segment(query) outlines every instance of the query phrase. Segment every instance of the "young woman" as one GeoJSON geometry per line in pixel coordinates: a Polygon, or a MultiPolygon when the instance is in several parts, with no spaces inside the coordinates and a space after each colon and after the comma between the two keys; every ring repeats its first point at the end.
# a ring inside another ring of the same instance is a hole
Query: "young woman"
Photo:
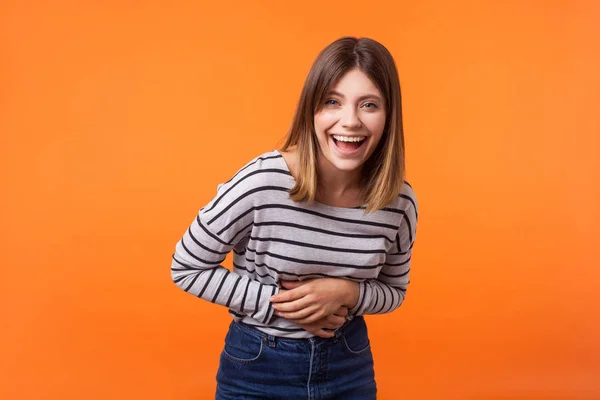
{"type": "Polygon", "coordinates": [[[372,356],[364,315],[388,313],[399,307],[404,300],[409,279],[411,254],[417,227],[417,204],[413,190],[404,180],[404,147],[399,79],[393,58],[384,46],[372,39],[344,37],[330,44],[317,57],[307,77],[284,148],[262,154],[244,166],[228,181],[218,186],[216,197],[201,210],[177,245],[171,269],[174,282],[185,291],[201,298],[227,307],[233,318],[226,336],[217,377],[217,399],[375,399],[376,389],[372,356]],[[232,272],[220,265],[229,251],[234,251],[232,272]]]}

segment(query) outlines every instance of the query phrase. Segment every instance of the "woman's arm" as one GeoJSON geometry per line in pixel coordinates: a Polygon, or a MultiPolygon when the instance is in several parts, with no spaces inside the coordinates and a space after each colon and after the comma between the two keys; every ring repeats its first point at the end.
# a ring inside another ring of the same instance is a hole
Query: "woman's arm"
{"type": "Polygon", "coordinates": [[[405,298],[408,285],[410,281],[410,271],[412,252],[412,248],[414,243],[415,231],[410,234],[406,234],[403,236],[399,233],[396,239],[396,243],[392,248],[393,250],[387,255],[385,264],[382,268],[377,279],[366,280],[359,283],[359,293],[357,302],[354,306],[350,308],[350,314],[354,315],[375,314],[382,314],[391,312],[398,308],[403,302],[405,298]]]}
{"type": "Polygon", "coordinates": [[[282,281],[281,283],[284,289],[280,290],[279,294],[272,297],[273,305],[276,315],[292,320],[298,324],[308,324],[333,314],[341,308],[350,309],[357,304],[359,297],[359,283],[350,280],[339,278],[318,278],[302,281],[282,281]]]}
{"type": "Polygon", "coordinates": [[[259,162],[244,168],[231,180],[219,186],[217,196],[206,206],[198,214],[176,246],[171,268],[172,279],[179,288],[193,295],[216,304],[225,306],[237,313],[246,314],[264,323],[268,323],[274,313],[269,298],[279,290],[275,284],[265,284],[230,271],[221,265],[226,256],[250,230],[254,219],[254,207],[258,196],[263,195],[270,188],[261,182],[260,174],[253,173],[261,166],[259,162]]]}
{"type": "Polygon", "coordinates": [[[388,313],[398,308],[404,300],[409,282],[412,249],[415,241],[418,216],[414,194],[411,188],[407,187],[405,197],[410,200],[402,212],[402,219],[394,243],[388,251],[385,263],[376,279],[370,279],[360,282],[356,282],[339,278],[320,278],[299,282],[287,282],[282,284],[285,289],[289,289],[272,298],[277,315],[290,319],[297,323],[304,324],[313,322],[331,314],[341,306],[347,306],[351,315],[378,314],[388,313]]]}
{"type": "Polygon", "coordinates": [[[221,265],[226,256],[233,247],[235,243],[228,242],[215,235],[206,225],[205,217],[201,211],[199,215],[176,245],[176,249],[172,259],[171,273],[174,283],[183,290],[193,295],[216,304],[225,306],[237,313],[247,313],[256,319],[266,323],[272,318],[273,311],[268,298],[278,292],[276,285],[268,285],[230,271],[221,265]]]}
{"type": "Polygon", "coordinates": [[[395,251],[387,256],[386,262],[377,279],[371,279],[360,282],[339,278],[319,278],[296,282],[282,282],[283,289],[276,295],[271,298],[276,315],[291,320],[299,325],[311,324],[328,316],[333,315],[342,307],[348,308],[351,315],[380,314],[391,312],[400,306],[404,299],[409,281],[412,246],[411,241],[404,241],[408,249],[402,252],[402,242],[399,237],[395,246],[395,251]]]}

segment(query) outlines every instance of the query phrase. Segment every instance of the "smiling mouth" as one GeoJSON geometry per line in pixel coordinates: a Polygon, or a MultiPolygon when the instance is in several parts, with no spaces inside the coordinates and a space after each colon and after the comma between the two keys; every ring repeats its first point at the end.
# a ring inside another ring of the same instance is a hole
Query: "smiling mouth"
{"type": "Polygon", "coordinates": [[[359,149],[366,141],[366,136],[350,136],[336,135],[332,135],[332,138],[337,148],[345,152],[353,152],[359,149]]]}

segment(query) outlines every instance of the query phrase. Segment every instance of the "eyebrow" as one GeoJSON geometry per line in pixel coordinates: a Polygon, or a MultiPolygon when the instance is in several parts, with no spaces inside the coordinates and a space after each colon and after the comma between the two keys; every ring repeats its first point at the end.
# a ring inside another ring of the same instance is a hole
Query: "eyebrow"
{"type": "MultiPolygon", "coordinates": [[[[378,96],[373,94],[368,94],[366,95],[361,96],[357,99],[360,101],[367,99],[375,99],[382,102],[384,101],[378,96]]],[[[338,96],[344,98],[345,98],[345,96],[337,91],[332,90],[328,92],[330,93],[328,94],[338,96]]]]}

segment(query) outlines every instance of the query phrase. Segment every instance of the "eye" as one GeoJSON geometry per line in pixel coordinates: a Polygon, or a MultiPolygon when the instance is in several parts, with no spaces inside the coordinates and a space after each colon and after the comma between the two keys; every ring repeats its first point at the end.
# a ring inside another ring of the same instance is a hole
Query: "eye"
{"type": "Polygon", "coordinates": [[[365,108],[371,109],[375,109],[379,107],[376,106],[378,105],[372,102],[368,102],[370,103],[366,103],[362,106],[365,108]]]}
{"type": "Polygon", "coordinates": [[[328,105],[339,105],[339,102],[337,100],[333,99],[330,99],[326,100],[325,104],[328,105]]]}

